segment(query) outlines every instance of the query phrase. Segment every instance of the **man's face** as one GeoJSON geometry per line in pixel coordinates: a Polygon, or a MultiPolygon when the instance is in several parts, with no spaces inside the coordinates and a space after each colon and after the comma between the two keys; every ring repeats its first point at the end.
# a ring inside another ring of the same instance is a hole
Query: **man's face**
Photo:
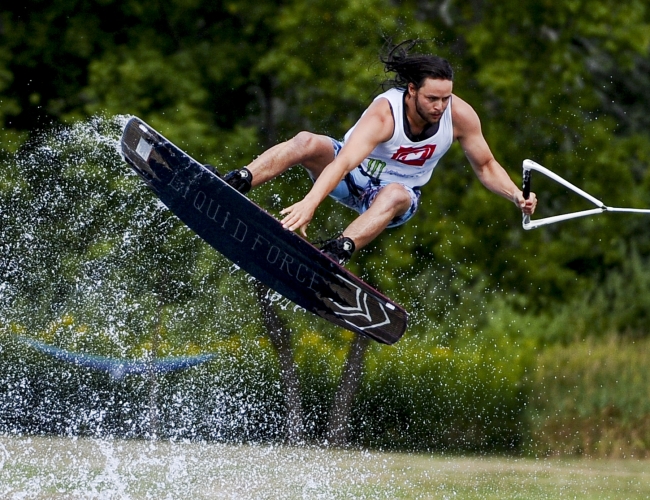
{"type": "Polygon", "coordinates": [[[417,90],[413,84],[409,84],[409,92],[414,99],[416,111],[422,120],[429,124],[433,124],[439,122],[450,101],[452,93],[453,82],[449,80],[426,78],[422,86],[417,90]]]}

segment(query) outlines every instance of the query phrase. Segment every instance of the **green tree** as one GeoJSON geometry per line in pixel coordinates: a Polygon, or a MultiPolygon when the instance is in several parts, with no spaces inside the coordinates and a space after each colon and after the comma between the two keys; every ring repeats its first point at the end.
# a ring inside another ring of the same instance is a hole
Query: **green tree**
{"type": "MultiPolygon", "coordinates": [[[[650,145],[643,106],[647,101],[648,9],[642,0],[589,0],[555,3],[538,0],[464,3],[407,1],[395,5],[381,0],[344,1],[220,2],[177,0],[163,4],[117,0],[89,3],[72,0],[5,6],[0,11],[0,136],[3,150],[14,151],[28,135],[48,123],[80,121],[97,113],[140,116],[198,159],[226,171],[244,164],[267,147],[304,129],[341,137],[378,92],[384,76],[377,56],[387,34],[397,40],[419,36],[430,41],[423,48],[447,57],[456,69],[455,92],[475,106],[494,154],[517,180],[524,157],[540,162],[613,206],[648,206],[650,145]]],[[[646,219],[638,216],[601,216],[524,233],[517,208],[481,187],[457,146],[442,161],[431,182],[424,188],[421,210],[408,225],[386,232],[356,258],[350,268],[412,310],[411,336],[427,337],[446,346],[492,327],[489,311],[492,295],[521,311],[548,313],[556,303],[606,282],[622,298],[629,281],[615,278],[631,271],[624,265],[633,247],[643,263],[650,252],[646,219]]],[[[29,251],[44,261],[47,273],[28,268],[37,281],[22,280],[22,301],[43,304],[44,315],[74,301],[74,278],[96,263],[134,253],[106,280],[135,287],[134,301],[162,311],[169,337],[180,345],[193,334],[205,341],[235,282],[252,293],[236,297],[248,311],[247,333],[264,332],[267,309],[260,310],[253,288],[242,277],[224,272],[228,265],[160,209],[137,213],[121,209],[134,198],[151,201],[143,187],[121,175],[102,176],[102,158],[95,157],[83,172],[65,168],[52,174],[61,190],[40,209],[35,230],[4,229],[0,267],[4,274],[17,272],[7,253],[29,251]],[[78,227],[78,233],[64,233],[66,209],[78,212],[92,222],[78,227]],[[119,240],[129,216],[145,221],[128,247],[119,240]],[[27,240],[30,234],[44,235],[38,245],[27,240]],[[155,257],[163,253],[164,273],[155,257]]],[[[29,204],[51,192],[44,171],[7,169],[0,179],[2,224],[27,215],[29,204]]],[[[311,183],[299,170],[253,193],[252,198],[273,212],[302,197],[311,183]]],[[[581,200],[536,176],[540,215],[580,209],[581,200]]],[[[316,215],[314,239],[342,230],[354,215],[327,200],[316,215]]],[[[329,346],[351,353],[345,373],[358,373],[362,357],[345,335],[321,322],[319,327],[329,346]]],[[[301,319],[275,308],[277,329],[294,332],[292,342],[281,347],[284,359],[295,352],[295,343],[308,328],[301,319]]],[[[223,331],[237,332],[237,313],[218,319],[223,331]]],[[[62,165],[62,155],[43,152],[51,166],[62,165]]],[[[133,315],[132,323],[154,324],[154,317],[133,315]]]]}

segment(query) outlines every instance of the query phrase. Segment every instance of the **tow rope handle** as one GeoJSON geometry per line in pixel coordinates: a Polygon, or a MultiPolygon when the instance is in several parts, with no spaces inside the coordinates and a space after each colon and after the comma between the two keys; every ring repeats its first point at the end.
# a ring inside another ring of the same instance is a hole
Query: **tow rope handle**
{"type": "MultiPolygon", "coordinates": [[[[522,190],[524,199],[527,200],[529,199],[531,190],[531,181],[532,173],[530,168],[526,168],[526,162],[524,162],[523,167],[523,183],[522,190]]],[[[522,225],[526,230],[530,222],[530,215],[523,214],[522,225]]]]}
{"type": "Polygon", "coordinates": [[[522,227],[526,230],[534,229],[541,226],[580,217],[598,214],[605,212],[616,212],[641,213],[650,214],[650,209],[622,208],[608,207],[601,201],[551,171],[531,160],[527,159],[523,161],[523,195],[526,200],[530,195],[532,170],[538,171],[596,205],[597,208],[548,217],[532,221],[529,215],[523,215],[522,222],[522,227]]]}

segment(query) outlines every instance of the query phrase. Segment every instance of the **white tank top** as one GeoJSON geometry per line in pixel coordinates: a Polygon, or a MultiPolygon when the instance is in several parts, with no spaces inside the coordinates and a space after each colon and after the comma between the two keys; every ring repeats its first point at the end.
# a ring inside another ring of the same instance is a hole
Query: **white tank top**
{"type": "MultiPolygon", "coordinates": [[[[414,188],[421,187],[429,181],[436,166],[441,157],[447,152],[453,142],[453,130],[451,110],[452,104],[451,100],[441,118],[438,130],[433,136],[418,142],[411,141],[404,132],[403,111],[404,89],[391,89],[376,97],[375,100],[382,98],[387,99],[391,105],[394,122],[394,131],[392,137],[387,141],[379,144],[361,164],[361,167],[366,174],[383,184],[395,182],[414,188]]],[[[346,142],[356,125],[356,124],[345,135],[346,142]]]]}

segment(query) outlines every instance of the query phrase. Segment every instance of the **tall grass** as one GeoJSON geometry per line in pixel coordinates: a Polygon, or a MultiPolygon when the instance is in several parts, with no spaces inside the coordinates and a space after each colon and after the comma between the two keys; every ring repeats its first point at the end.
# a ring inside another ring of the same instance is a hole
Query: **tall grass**
{"type": "Polygon", "coordinates": [[[650,339],[625,339],[613,337],[603,340],[586,339],[565,345],[554,345],[543,350],[538,357],[537,368],[532,378],[529,411],[532,449],[537,454],[572,454],[596,457],[625,457],[644,458],[650,456],[650,345],[650,339]]]}

